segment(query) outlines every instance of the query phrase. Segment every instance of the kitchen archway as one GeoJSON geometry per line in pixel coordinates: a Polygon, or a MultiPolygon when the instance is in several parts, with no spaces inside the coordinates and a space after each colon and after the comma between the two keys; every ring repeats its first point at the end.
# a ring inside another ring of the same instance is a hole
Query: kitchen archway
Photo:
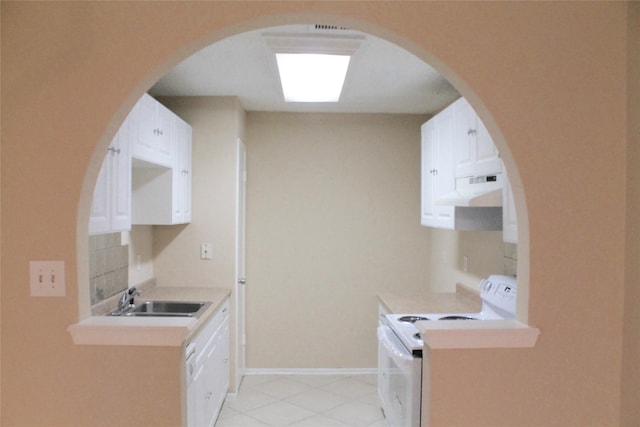
{"type": "MultiPolygon", "coordinates": [[[[468,99],[484,121],[501,153],[513,185],[519,224],[518,265],[519,287],[518,318],[526,323],[528,300],[528,230],[524,194],[516,166],[505,140],[487,108],[466,83],[444,64],[414,43],[363,22],[354,22],[337,17],[329,18],[322,16],[322,20],[331,24],[348,26],[354,29],[381,37],[411,52],[434,67],[468,99]]],[[[165,72],[197,50],[232,35],[252,29],[256,29],[292,23],[289,17],[271,17],[228,29],[227,33],[214,35],[195,44],[181,49],[170,62],[158,66],[139,86],[147,88],[165,72]]],[[[85,196],[81,203],[78,231],[78,241],[86,240],[86,216],[92,199],[85,197],[92,192],[87,190],[93,188],[101,160],[100,155],[110,138],[106,134],[94,155],[91,170],[85,178],[83,187],[85,196]]],[[[78,244],[79,256],[79,292],[81,318],[88,315],[87,295],[88,284],[82,282],[89,275],[82,269],[86,269],[86,252],[79,254],[87,243],[78,244]]],[[[141,89],[136,93],[132,93],[129,99],[119,111],[118,117],[124,117],[133,104],[134,100],[146,90],[141,89]]],[[[311,22],[315,20],[313,16],[295,17],[301,23],[311,22]]]]}

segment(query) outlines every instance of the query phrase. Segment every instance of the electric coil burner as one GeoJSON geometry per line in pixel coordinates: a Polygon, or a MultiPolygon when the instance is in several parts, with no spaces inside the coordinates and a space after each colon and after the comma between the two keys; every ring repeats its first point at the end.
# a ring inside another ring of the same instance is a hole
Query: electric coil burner
{"type": "Polygon", "coordinates": [[[434,313],[426,314],[418,313],[388,314],[384,316],[384,320],[406,348],[415,356],[422,356],[423,340],[414,322],[427,320],[434,321],[453,321],[515,319],[516,290],[517,284],[515,277],[499,275],[492,275],[480,283],[482,306],[480,313],[434,313]]]}
{"type": "Polygon", "coordinates": [[[418,321],[424,321],[431,320],[427,317],[421,316],[402,316],[397,319],[398,321],[412,324],[418,321]]]}
{"type": "Polygon", "coordinates": [[[478,320],[478,318],[476,317],[472,317],[457,315],[451,315],[449,316],[445,316],[438,319],[439,320],[478,320]]]}

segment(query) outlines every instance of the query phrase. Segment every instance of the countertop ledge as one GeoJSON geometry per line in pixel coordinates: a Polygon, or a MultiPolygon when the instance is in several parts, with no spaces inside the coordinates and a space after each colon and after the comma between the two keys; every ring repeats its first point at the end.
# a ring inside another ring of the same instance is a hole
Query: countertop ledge
{"type": "Polygon", "coordinates": [[[456,321],[430,322],[426,321],[416,322],[416,327],[421,331],[426,350],[449,349],[514,348],[533,348],[541,331],[537,328],[529,326],[516,320],[481,320],[479,321],[456,321]]]}
{"type": "Polygon", "coordinates": [[[79,345],[149,346],[161,346],[180,347],[195,331],[202,324],[211,317],[231,293],[229,289],[189,287],[155,287],[143,295],[140,299],[145,300],[171,300],[194,301],[207,301],[213,303],[198,319],[189,317],[134,317],[102,316],[92,316],[66,328],[71,335],[74,344],[79,345]]]}

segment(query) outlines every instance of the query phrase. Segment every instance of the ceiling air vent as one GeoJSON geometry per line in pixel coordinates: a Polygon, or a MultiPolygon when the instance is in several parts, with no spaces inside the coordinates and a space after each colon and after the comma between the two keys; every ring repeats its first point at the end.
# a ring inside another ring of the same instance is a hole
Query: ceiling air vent
{"type": "Polygon", "coordinates": [[[340,26],[323,24],[315,24],[314,28],[317,30],[336,30],[347,31],[350,29],[345,27],[340,26]]]}

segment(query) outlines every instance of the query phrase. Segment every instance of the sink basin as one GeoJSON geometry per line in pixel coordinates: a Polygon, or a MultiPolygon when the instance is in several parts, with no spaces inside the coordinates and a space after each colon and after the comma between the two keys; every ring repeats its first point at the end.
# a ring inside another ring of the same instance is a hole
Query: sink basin
{"type": "Polygon", "coordinates": [[[190,314],[198,312],[205,304],[204,302],[192,302],[170,301],[147,301],[135,306],[131,312],[140,313],[177,313],[190,314]]]}
{"type": "Polygon", "coordinates": [[[173,301],[144,301],[122,311],[116,310],[110,314],[116,316],[143,317],[155,316],[162,317],[199,317],[211,303],[207,302],[195,302],[173,301]]]}

